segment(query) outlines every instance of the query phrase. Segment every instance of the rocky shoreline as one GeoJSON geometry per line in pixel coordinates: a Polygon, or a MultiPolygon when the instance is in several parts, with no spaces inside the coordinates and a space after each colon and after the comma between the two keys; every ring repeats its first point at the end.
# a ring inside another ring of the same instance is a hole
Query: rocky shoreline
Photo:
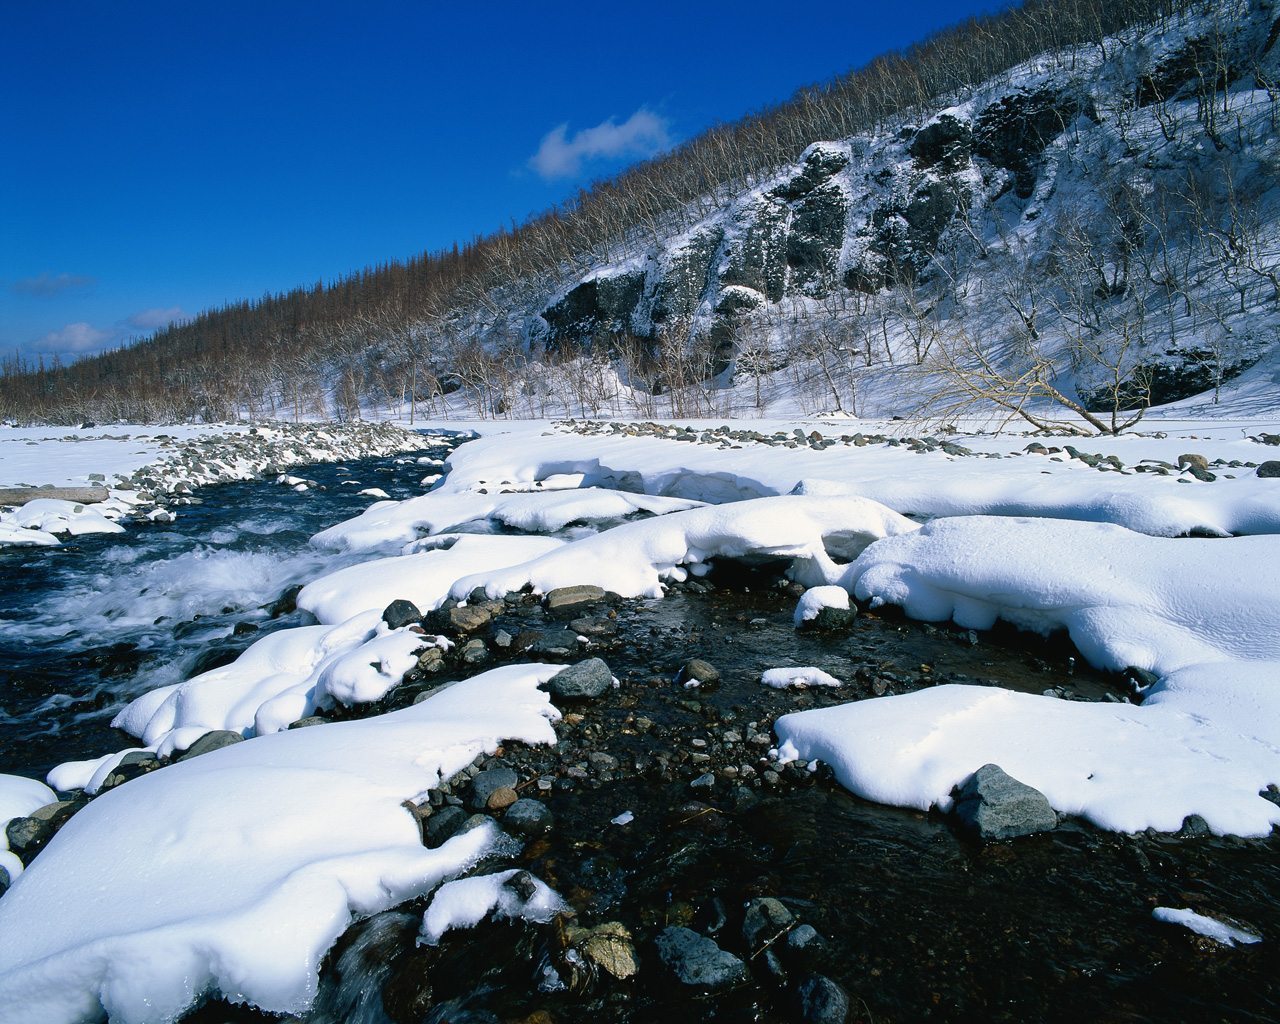
{"type": "MultiPolygon", "coordinates": [[[[1029,827],[1003,832],[966,813],[963,798],[954,817],[874,808],[841,791],[825,765],[779,761],[771,724],[783,713],[959,681],[1022,686],[1069,699],[1128,699],[1130,682],[1077,667],[1068,644],[1009,634],[987,639],[965,630],[912,623],[891,610],[851,609],[848,617],[797,630],[791,616],[798,588],[767,569],[724,573],[674,586],[662,601],[627,601],[588,587],[447,605],[426,615],[401,600],[386,609],[386,619],[452,641],[424,647],[417,667],[378,704],[326,710],[293,728],[389,712],[418,702],[480,669],[530,659],[564,661],[567,669],[544,684],[563,713],[554,747],[507,743],[410,805],[428,847],[494,820],[511,840],[472,872],[515,871],[504,884],[518,897],[540,880],[562,894],[570,908],[547,925],[491,921],[423,947],[415,937],[424,899],[356,925],[330,953],[317,1008],[306,1021],[343,1020],[352,991],[351,959],[361,964],[362,990],[390,1021],[642,1021],[666,1012],[722,1020],[831,1022],[929,1017],[929,1006],[885,981],[884,957],[923,984],[916,968],[883,951],[901,937],[866,935],[853,947],[839,908],[857,879],[832,880],[833,906],[814,900],[812,864],[803,885],[771,862],[834,821],[912,832],[911,858],[933,849],[942,856],[919,862],[947,877],[1017,874],[1028,885],[1055,860],[1100,856],[1131,899],[1155,900],[1184,885],[1187,870],[1209,870],[1207,842],[1245,854],[1266,853],[1274,842],[1211,839],[1189,822],[1180,837],[1112,835],[1032,808],[1029,827]],[[845,685],[776,690],[760,685],[760,665],[793,662],[826,666],[845,685]],[[993,673],[989,678],[968,674],[977,665],[993,673]]],[[[88,798],[75,795],[8,825],[10,845],[29,860],[88,798]]],[[[190,1015],[191,1023],[279,1019],[217,1001],[190,1015]]],[[[151,755],[129,755],[102,787],[113,788],[165,766],[151,755]]],[[[991,1011],[989,986],[956,978],[948,998],[991,1011]]],[[[237,733],[212,733],[180,755],[186,760],[241,740],[237,733]]],[[[938,947],[975,942],[971,928],[947,914],[949,934],[931,940],[938,947]]],[[[864,871],[882,872],[851,846],[826,851],[864,871]]],[[[1182,955],[1210,955],[1210,946],[1175,936],[1167,940],[1182,955]]],[[[1072,999],[1073,988],[1058,986],[1020,999],[1072,999]]],[[[1010,788],[989,773],[974,780],[974,791],[1010,788]]],[[[956,971],[940,963],[958,952],[930,951],[929,969],[956,971]]],[[[1013,782],[1012,804],[1028,800],[1013,782]]]]}

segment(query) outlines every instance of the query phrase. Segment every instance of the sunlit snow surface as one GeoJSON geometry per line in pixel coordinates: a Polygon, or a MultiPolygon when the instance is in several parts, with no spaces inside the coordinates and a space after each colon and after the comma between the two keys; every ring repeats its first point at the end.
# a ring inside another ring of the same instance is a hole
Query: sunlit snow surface
{"type": "Polygon", "coordinates": [[[110,791],[73,817],[0,902],[0,1022],[52,1024],[97,1019],[104,1009],[114,1021],[155,1022],[171,1020],[209,990],[280,1013],[303,1011],[313,997],[322,955],[355,916],[367,916],[428,891],[478,861],[495,840],[496,826],[484,826],[456,837],[437,849],[424,849],[417,820],[402,806],[505,740],[550,744],[557,713],[538,686],[561,666],[531,664],[496,669],[450,687],[420,704],[383,717],[290,731],[234,745],[164,769],[110,791]]]}

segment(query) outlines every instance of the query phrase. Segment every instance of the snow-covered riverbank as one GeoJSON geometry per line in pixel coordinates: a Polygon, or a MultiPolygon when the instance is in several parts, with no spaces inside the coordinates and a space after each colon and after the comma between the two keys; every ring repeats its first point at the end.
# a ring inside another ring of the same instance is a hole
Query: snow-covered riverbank
{"type": "Polygon", "coordinates": [[[134,515],[166,522],[175,506],[190,501],[197,487],[283,472],[288,467],[409,451],[422,447],[422,436],[390,424],[357,421],[343,424],[326,423],[152,427],[129,425],[71,428],[0,428],[0,487],[97,485],[109,488],[107,499],[93,504],[41,497],[16,508],[0,511],[0,544],[56,546],[58,536],[121,531],[120,521],[134,515]]]}
{"type": "MultiPolygon", "coordinates": [[[[1135,702],[1091,703],[985,685],[939,685],[800,712],[778,719],[772,748],[725,780],[775,775],[791,763],[825,761],[848,789],[884,804],[950,810],[954,791],[990,762],[1041,793],[1053,811],[1115,830],[1176,832],[1190,820],[1217,834],[1265,836],[1280,819],[1273,787],[1280,782],[1279,593],[1267,568],[1280,563],[1280,482],[1265,468],[1280,451],[1262,424],[1223,431],[1208,422],[1178,434],[1082,440],[997,436],[912,437],[888,425],[499,424],[451,454],[448,475],[423,496],[374,503],[365,513],[316,535],[315,544],[365,560],[309,581],[297,600],[319,623],[279,630],[255,642],[233,662],[140,696],[115,720],[139,745],[56,769],[49,778],[74,816],[0,900],[0,932],[31,937],[0,954],[0,1006],[40,1006],[52,1022],[88,1020],[103,1007],[125,1021],[146,1020],[151,1000],[173,1017],[210,989],[280,1012],[300,1012],[314,995],[316,963],[349,920],[423,894],[503,843],[488,824],[424,852],[414,814],[451,775],[507,740],[552,743],[555,703],[612,686],[606,666],[587,668],[557,690],[554,665],[519,662],[547,650],[573,651],[603,623],[585,618],[536,648],[494,624],[507,608],[605,598],[655,598],[724,560],[789,563],[791,580],[813,590],[801,600],[800,629],[824,609],[845,610],[831,588],[871,606],[898,604],[912,617],[986,631],[1000,619],[1032,631],[1066,630],[1083,659],[1136,679],[1135,702]],[[446,662],[463,680],[403,711],[350,724],[323,722],[325,714],[356,715],[409,678],[438,671],[446,662]],[[268,813],[260,804],[303,810],[329,805],[340,791],[337,834],[317,836],[292,813],[268,813]],[[190,894],[178,880],[199,875],[216,840],[220,890],[190,894]],[[267,957],[260,942],[268,924],[290,930],[291,946],[267,957]],[[376,841],[349,843],[366,814],[378,822],[376,841]],[[482,674],[468,666],[514,657],[518,663],[482,674]],[[259,899],[288,876],[286,896],[259,899]],[[178,755],[224,744],[190,761],[178,755]],[[163,844],[164,868],[147,866],[163,844]],[[240,829],[252,842],[223,842],[240,829]]],[[[172,453],[168,480],[244,465],[196,449],[172,453]]],[[[30,779],[9,784],[16,815],[33,813],[30,779]]],[[[690,782],[709,789],[722,780],[707,773],[690,782]]],[[[814,675],[835,692],[843,680],[814,675]]]]}

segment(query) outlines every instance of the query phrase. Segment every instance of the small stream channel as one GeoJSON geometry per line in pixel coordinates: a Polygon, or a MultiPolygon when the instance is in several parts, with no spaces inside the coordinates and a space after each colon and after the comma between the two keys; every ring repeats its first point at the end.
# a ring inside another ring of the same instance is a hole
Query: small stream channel
{"type": "MultiPolygon", "coordinates": [[[[587,610],[592,638],[561,658],[603,657],[622,686],[565,716],[552,749],[510,745],[497,755],[554,814],[554,826],[505,866],[525,867],[563,894],[584,929],[615,921],[625,928],[641,969],[626,981],[566,958],[565,920],[546,925],[490,924],[448,934],[436,948],[416,945],[422,901],[355,925],[328,956],[311,1024],[520,1021],[525,1024],[678,1021],[798,1021],[797,986],[814,972],[835,981],[850,995],[849,1021],[1280,1021],[1278,841],[1109,834],[1070,820],[1051,833],[985,846],[962,837],[943,816],[872,805],[841,790],[823,766],[772,770],[766,734],[783,713],[957,681],[1039,692],[1060,687],[1069,699],[1114,699],[1125,693],[1122,680],[1090,671],[1066,642],[1000,630],[986,634],[910,622],[892,609],[863,613],[840,633],[796,633],[790,620],[796,593],[774,566],[720,566],[707,578],[674,587],[663,601],[617,601],[587,610]],[[652,940],[671,923],[695,928],[750,964],[750,981],[712,996],[675,983],[660,965],[652,940]],[[744,905],[757,897],[774,897],[820,938],[808,947],[771,954],[751,948],[743,933],[744,905]],[[1159,904],[1238,918],[1265,937],[1257,946],[1227,949],[1150,918],[1159,904]],[[773,691],[758,683],[763,668],[814,664],[846,682],[839,690],[773,691]],[[715,664],[721,684],[695,691],[673,684],[680,666],[695,656],[715,664]]],[[[132,525],[125,537],[85,538],[56,550],[0,554],[0,770],[39,777],[57,762],[119,748],[110,717],[135,694],[229,660],[265,630],[301,622],[298,613],[273,616],[272,605],[287,588],[344,564],[343,557],[310,549],[310,535],[365,508],[371,499],[354,492],[375,485],[397,498],[417,493],[424,468],[402,457],[293,471],[324,486],[301,494],[265,481],[211,488],[170,527],[132,525]]],[[[558,660],[535,648],[565,627],[533,601],[510,603],[486,630],[516,639],[508,648],[489,643],[489,661],[405,683],[377,705],[333,715],[360,716],[400,708],[440,682],[512,660],[558,660]]],[[[189,1016],[195,1024],[279,1019],[215,1000],[189,1016]]]]}

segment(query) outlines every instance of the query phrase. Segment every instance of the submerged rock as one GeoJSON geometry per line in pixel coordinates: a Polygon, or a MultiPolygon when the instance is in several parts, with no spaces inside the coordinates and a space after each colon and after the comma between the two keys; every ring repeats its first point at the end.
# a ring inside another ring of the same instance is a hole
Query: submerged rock
{"type": "Polygon", "coordinates": [[[793,915],[779,900],[769,897],[752,899],[747,905],[743,926],[743,937],[752,956],[756,955],[782,937],[795,923],[793,915]]]}
{"type": "Polygon", "coordinates": [[[797,1002],[801,1020],[806,1024],[844,1024],[848,1017],[849,1007],[849,997],[840,985],[823,975],[812,975],[797,988],[797,1002]]]}
{"type": "Polygon", "coordinates": [[[549,833],[554,826],[554,816],[550,809],[538,799],[522,798],[515,801],[507,810],[502,820],[504,828],[514,833],[530,838],[535,838],[549,833]]]}
{"type": "Polygon", "coordinates": [[[745,982],[748,978],[747,968],[743,961],[722,949],[712,940],[684,927],[672,926],[663,930],[655,941],[659,958],[681,983],[714,991],[726,989],[745,982]]]}
{"type": "Polygon", "coordinates": [[[986,764],[955,790],[955,813],[963,828],[984,840],[1009,839],[1054,829],[1057,825],[1057,815],[1041,792],[1007,775],[998,765],[986,764]]]}

